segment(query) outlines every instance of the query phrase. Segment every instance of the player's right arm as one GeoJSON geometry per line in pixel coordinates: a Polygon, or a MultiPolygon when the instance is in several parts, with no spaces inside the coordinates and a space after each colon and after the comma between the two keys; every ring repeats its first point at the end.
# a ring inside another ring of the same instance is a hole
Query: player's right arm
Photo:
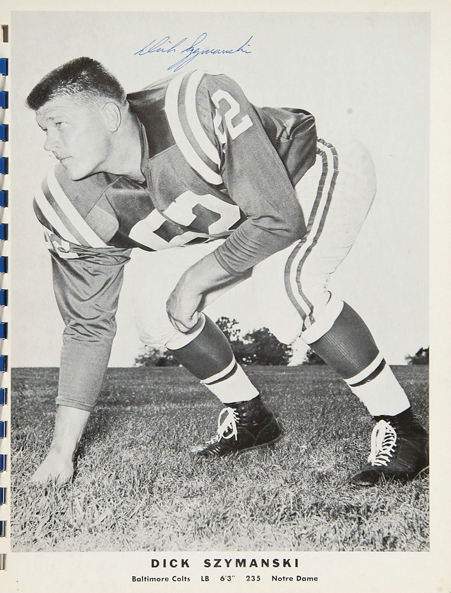
{"type": "MultiPolygon", "coordinates": [[[[115,316],[123,280],[124,265],[128,261],[130,250],[115,248],[95,249],[71,245],[66,246],[63,241],[63,247],[67,247],[72,258],[55,248],[51,249],[53,284],[57,304],[65,325],[61,355],[57,404],[91,411],[95,404],[101,388],[108,363],[116,328],[115,316]]],[[[50,235],[50,240],[55,246],[62,242],[60,238],[50,235]]]]}
{"type": "Polygon", "coordinates": [[[52,261],[53,285],[57,303],[65,324],[62,347],[54,433],[50,449],[32,477],[32,483],[45,484],[53,481],[60,485],[66,482],[72,477],[74,469],[73,457],[91,412],[99,395],[105,374],[116,329],[115,316],[122,284],[124,267],[129,258],[130,250],[116,248],[94,249],[72,244],[46,229],[46,238],[49,245],[52,261]]]}
{"type": "Polygon", "coordinates": [[[60,364],[60,376],[57,403],[87,411],[92,410],[99,394],[107,366],[116,327],[115,317],[123,278],[124,265],[129,259],[130,249],[109,246],[108,242],[117,230],[118,222],[111,211],[107,211],[102,199],[105,189],[105,182],[102,176],[95,176],[76,182],[70,181],[61,165],[50,172],[36,191],[34,205],[36,216],[43,226],[52,261],[53,287],[58,307],[65,325],[60,364]]]}

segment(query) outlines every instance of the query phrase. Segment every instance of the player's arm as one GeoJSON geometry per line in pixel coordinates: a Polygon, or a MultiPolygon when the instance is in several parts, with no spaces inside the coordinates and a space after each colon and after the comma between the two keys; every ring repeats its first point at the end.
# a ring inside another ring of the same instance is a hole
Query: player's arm
{"type": "Polygon", "coordinates": [[[65,325],[63,336],[57,404],[89,411],[93,409],[102,385],[110,354],[112,344],[116,331],[115,316],[123,280],[124,265],[128,261],[130,250],[115,248],[95,249],[77,246],[70,248],[76,257],[63,257],[55,251],[51,251],[52,262],[53,284],[57,304],[65,325]]]}
{"type": "Polygon", "coordinates": [[[176,286],[170,295],[167,302],[167,310],[168,316],[175,328],[184,333],[194,328],[198,321],[198,313],[208,300],[208,292],[213,291],[228,284],[233,284],[239,281],[237,275],[231,273],[223,267],[215,256],[215,252],[211,252],[186,270],[179,280],[176,286]]]}
{"type": "Polygon", "coordinates": [[[128,261],[130,250],[112,248],[94,249],[71,244],[52,233],[47,233],[51,248],[53,284],[56,301],[65,325],[61,355],[58,394],[56,399],[57,409],[53,439],[48,454],[33,476],[32,481],[36,483],[45,483],[53,480],[61,484],[71,478],[73,471],[73,456],[100,391],[106,370],[116,329],[115,315],[123,279],[124,264],[128,261]]]}
{"type": "Polygon", "coordinates": [[[101,201],[104,189],[103,179],[95,176],[76,182],[69,179],[63,167],[57,166],[54,171],[50,171],[35,193],[34,211],[43,227],[52,262],[53,287],[58,307],[65,325],[61,357],[59,388],[57,400],[58,404],[89,411],[93,408],[102,384],[116,328],[115,317],[123,276],[123,268],[129,257],[130,250],[108,246],[108,242],[117,230],[118,222],[113,215],[101,201]]]}
{"type": "Polygon", "coordinates": [[[238,227],[216,251],[215,255],[220,264],[233,275],[239,275],[274,253],[286,247],[303,236],[306,229],[302,211],[298,202],[295,191],[282,161],[269,139],[257,114],[239,86],[226,76],[207,76],[205,80],[214,114],[212,125],[216,144],[221,155],[220,172],[228,193],[234,201],[246,215],[247,219],[238,227]]]}
{"type": "Polygon", "coordinates": [[[197,93],[198,113],[204,130],[220,157],[219,171],[230,196],[248,217],[226,240],[220,247],[190,268],[180,279],[167,303],[168,314],[176,328],[185,332],[194,326],[197,320],[196,314],[206,292],[232,282],[249,271],[259,262],[302,237],[305,232],[305,223],[294,189],[283,164],[267,135],[257,114],[237,84],[225,76],[205,76],[197,93]]]}

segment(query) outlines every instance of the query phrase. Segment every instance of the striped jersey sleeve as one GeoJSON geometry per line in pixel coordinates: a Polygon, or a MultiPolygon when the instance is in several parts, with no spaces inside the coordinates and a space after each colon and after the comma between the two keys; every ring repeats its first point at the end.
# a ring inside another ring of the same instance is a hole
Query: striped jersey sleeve
{"type": "Polygon", "coordinates": [[[305,225],[302,212],[298,203],[293,185],[281,159],[265,131],[258,115],[238,85],[226,76],[195,72],[175,78],[168,85],[165,108],[170,128],[178,147],[190,165],[203,180],[227,194],[246,216],[246,220],[237,227],[215,253],[220,264],[233,275],[240,275],[273,253],[286,247],[305,233],[305,225]]]}
{"type": "Polygon", "coordinates": [[[44,226],[55,233],[62,238],[74,244],[89,247],[106,247],[106,243],[89,225],[67,196],[55,173],[55,170],[51,170],[35,193],[35,208],[38,218],[44,226]]]}
{"type": "Polygon", "coordinates": [[[92,248],[80,248],[77,257],[64,258],[55,251],[51,251],[53,284],[56,301],[65,325],[61,358],[57,403],[90,411],[94,406],[100,392],[107,366],[116,329],[115,317],[123,279],[124,267],[129,258],[130,250],[111,248],[103,252],[92,248]]]}
{"type": "Polygon", "coordinates": [[[57,404],[87,410],[92,410],[100,392],[116,330],[115,318],[123,277],[124,266],[129,259],[130,249],[110,247],[91,227],[80,212],[75,209],[52,171],[35,194],[35,212],[44,229],[45,240],[51,254],[53,287],[57,304],[65,325],[63,335],[57,404]]]}
{"type": "Polygon", "coordinates": [[[204,73],[200,71],[195,71],[191,73],[178,75],[171,79],[166,90],[164,107],[170,130],[175,142],[186,160],[191,167],[204,181],[214,186],[221,186],[223,182],[220,169],[221,165],[221,147],[216,138],[212,124],[211,113],[211,106],[208,95],[204,86],[204,73]]]}

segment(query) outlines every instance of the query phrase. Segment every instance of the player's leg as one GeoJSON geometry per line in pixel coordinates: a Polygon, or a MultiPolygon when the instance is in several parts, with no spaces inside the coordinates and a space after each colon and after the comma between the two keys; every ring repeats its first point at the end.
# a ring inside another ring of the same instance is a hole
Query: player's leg
{"type": "Polygon", "coordinates": [[[375,191],[374,175],[371,162],[365,150],[357,144],[347,144],[337,152],[333,145],[319,142],[317,163],[298,188],[301,203],[305,211],[309,212],[308,232],[305,238],[289,252],[284,270],[286,293],[286,318],[278,331],[276,322],[273,331],[282,341],[290,341],[301,332],[303,340],[343,378],[377,421],[378,444],[371,457],[371,464],[353,478],[355,482],[364,485],[374,484],[382,475],[406,479],[411,478],[426,465],[426,434],[412,415],[408,398],[385,361],[364,321],[349,305],[331,295],[327,288],[330,278],[351,249],[371,204],[375,191]],[[306,205],[307,196],[315,197],[306,205]],[[299,321],[294,321],[296,310],[299,321]]]}
{"type": "Polygon", "coordinates": [[[177,349],[180,337],[176,337],[174,342],[166,343],[173,355],[221,401],[224,407],[219,416],[217,434],[208,442],[193,448],[192,452],[205,457],[218,457],[272,443],[280,437],[281,433],[279,426],[272,413],[265,405],[258,390],[252,383],[236,360],[229,343],[220,329],[207,315],[201,314],[200,326],[192,340],[177,349]]]}
{"type": "Polygon", "coordinates": [[[334,299],[327,290],[327,282],[353,245],[374,193],[371,168],[366,152],[356,145],[337,154],[333,146],[323,142],[320,149],[324,166],[333,165],[334,172],[325,176],[325,188],[330,182],[328,194],[318,195],[317,211],[313,213],[308,241],[293,252],[289,267],[290,279],[289,286],[301,311],[305,314],[303,340],[343,378],[376,420],[370,463],[352,479],[356,484],[369,485],[376,483],[382,476],[401,479],[411,479],[427,465],[427,435],[413,415],[408,398],[378,348],[370,331],[360,316],[347,304],[334,299]]]}
{"type": "Polygon", "coordinates": [[[349,305],[344,302],[341,311],[328,330],[323,335],[311,335],[304,339],[316,353],[344,379],[352,391],[366,407],[376,422],[372,437],[372,449],[368,464],[351,479],[354,483],[360,485],[374,485],[382,477],[408,480],[413,478],[427,466],[427,435],[414,416],[407,396],[381,353],[364,321],[349,305]],[[314,342],[309,341],[314,336],[314,342]]]}
{"type": "MultiPolygon", "coordinates": [[[[220,415],[217,436],[209,443],[196,449],[197,453],[204,456],[220,456],[272,442],[280,436],[280,429],[274,417],[264,404],[258,390],[252,383],[236,360],[226,337],[216,324],[203,312],[196,327],[188,334],[182,333],[175,329],[169,320],[166,311],[166,300],[181,275],[189,266],[215,248],[214,244],[172,250],[164,256],[158,275],[158,291],[152,282],[141,285],[135,293],[136,322],[142,342],[151,346],[168,348],[179,362],[196,377],[225,405],[220,415]]],[[[145,269],[150,265],[150,258],[154,258],[151,268],[155,268],[155,255],[140,254],[135,258],[134,267],[143,271],[139,276],[145,278],[145,269]]],[[[203,306],[206,307],[232,286],[208,296],[203,306]]]]}

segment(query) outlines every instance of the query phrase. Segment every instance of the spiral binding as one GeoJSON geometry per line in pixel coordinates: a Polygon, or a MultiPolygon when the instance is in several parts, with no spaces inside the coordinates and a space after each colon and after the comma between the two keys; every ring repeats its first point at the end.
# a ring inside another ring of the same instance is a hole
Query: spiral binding
{"type": "Polygon", "coordinates": [[[7,287],[8,253],[8,224],[4,221],[7,217],[8,193],[8,179],[9,167],[8,150],[9,130],[7,109],[9,103],[8,82],[9,60],[7,56],[8,52],[8,25],[2,25],[0,43],[0,405],[0,571],[6,570],[7,548],[8,544],[7,537],[8,509],[7,505],[9,497],[8,452],[9,439],[8,428],[9,415],[8,388],[8,359],[6,353],[6,341],[8,334],[7,310],[6,309],[8,293],[7,287]]]}

